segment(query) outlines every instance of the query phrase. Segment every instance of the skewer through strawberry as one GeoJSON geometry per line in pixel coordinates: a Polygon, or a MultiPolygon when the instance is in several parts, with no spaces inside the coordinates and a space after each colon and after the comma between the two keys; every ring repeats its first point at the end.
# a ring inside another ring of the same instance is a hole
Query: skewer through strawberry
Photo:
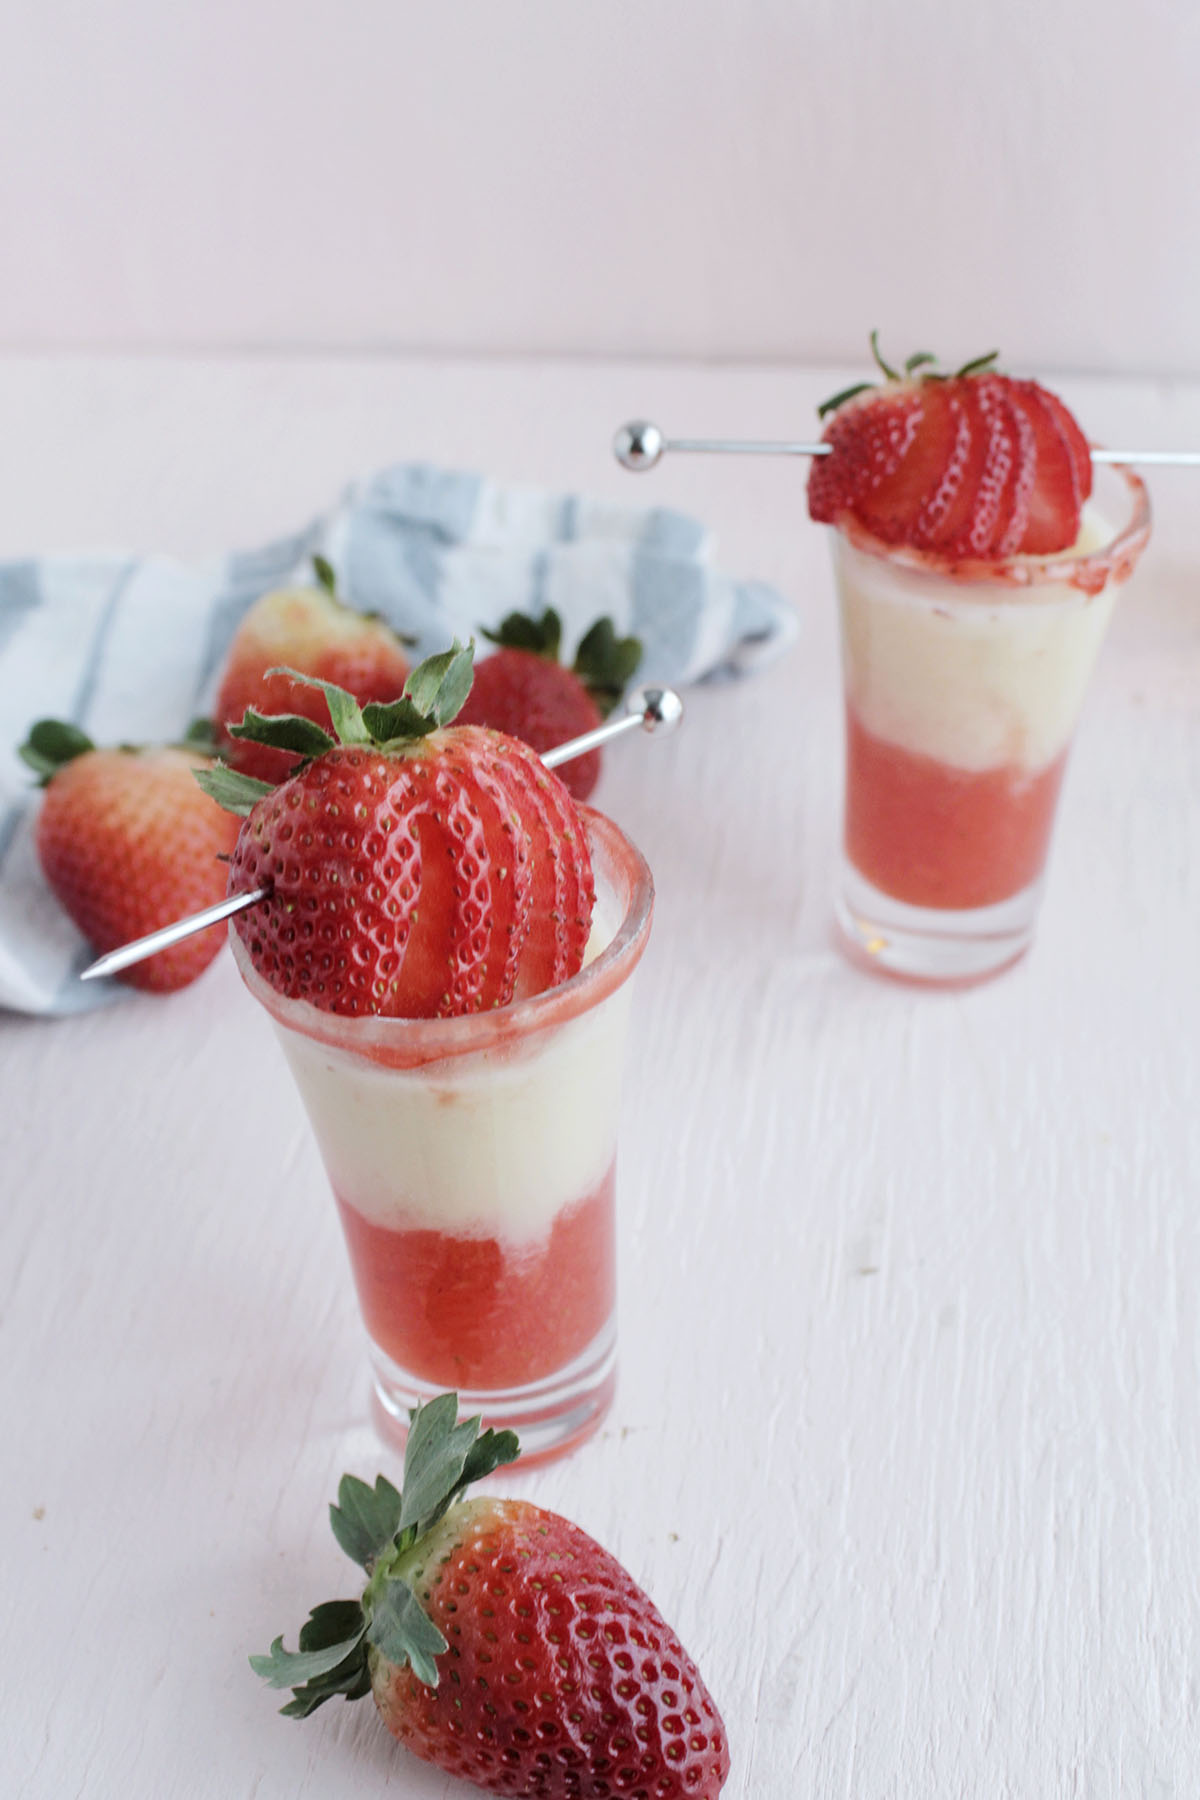
{"type": "Polygon", "coordinates": [[[526,743],[481,727],[452,725],[472,680],[472,650],[458,645],[414,669],[398,701],[361,706],[332,683],[319,681],[335,736],[303,716],[248,713],[232,735],[289,751],[307,760],[277,789],[222,768],[202,782],[213,796],[246,816],[230,863],[229,892],[266,890],[266,898],[235,921],[255,970],[279,993],[343,1015],[415,1018],[452,1016],[503,1005],[565,981],[580,968],[589,932],[594,890],[586,832],[568,790],[526,743]]]}
{"type": "Polygon", "coordinates": [[[884,544],[904,545],[950,559],[999,560],[1016,554],[1043,555],[1069,549],[1078,538],[1082,506],[1091,493],[1092,471],[1089,442],[1063,402],[1036,382],[996,373],[994,352],[948,375],[938,372],[929,353],[916,353],[899,371],[882,360],[873,335],[872,346],[885,379],[881,385],[862,383],[833,397],[818,410],[830,419],[822,438],[830,453],[814,460],[808,479],[809,515],[818,522],[836,524],[850,517],[884,544]]]}

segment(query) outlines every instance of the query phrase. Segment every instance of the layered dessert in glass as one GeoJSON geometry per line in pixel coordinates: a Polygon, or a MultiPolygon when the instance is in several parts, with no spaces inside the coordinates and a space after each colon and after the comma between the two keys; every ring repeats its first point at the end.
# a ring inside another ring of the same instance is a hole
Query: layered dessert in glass
{"type": "Polygon", "coordinates": [[[242,977],[272,1018],[309,1116],[337,1202],[370,1346],[378,1418],[389,1434],[404,1437],[411,1408],[450,1387],[459,1392],[461,1409],[520,1432],[524,1461],[567,1449],[595,1428],[609,1405],[615,1377],[615,1173],[620,1092],[631,983],[650,931],[654,888],[643,857],[610,820],[584,807],[596,892],[588,951],[581,971],[554,988],[489,1011],[448,1018],[346,1018],[280,994],[256,972],[237,932],[231,938],[242,977]]]}
{"type": "Polygon", "coordinates": [[[1144,483],[1127,468],[1097,464],[1062,404],[1038,386],[988,374],[901,379],[893,372],[885,385],[852,395],[827,435],[834,448],[809,480],[813,516],[829,523],[840,618],[845,701],[846,763],[843,858],[835,909],[842,940],[853,958],[892,975],[933,982],[973,981],[995,974],[1019,958],[1032,939],[1068,753],[1088,683],[1117,597],[1147,541],[1151,516],[1144,483]]]}

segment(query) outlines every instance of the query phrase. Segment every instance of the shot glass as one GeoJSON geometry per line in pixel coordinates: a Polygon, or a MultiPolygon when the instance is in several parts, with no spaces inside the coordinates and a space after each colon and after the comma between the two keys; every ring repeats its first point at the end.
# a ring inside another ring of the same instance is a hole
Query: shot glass
{"type": "Polygon", "coordinates": [[[388,1440],[403,1443],[412,1407],[452,1388],[464,1413],[482,1413],[484,1424],[519,1431],[524,1463],[562,1453],[595,1430],[612,1400],[616,1370],[615,1180],[620,1092],[633,975],[648,941],[654,886],[644,858],[609,819],[583,807],[597,887],[591,939],[581,972],[551,991],[485,1013],[437,1020],[345,1018],[278,995],[253,969],[236,930],[230,937],[242,978],[272,1019],[309,1117],[337,1203],[369,1345],[376,1424],[388,1440]]]}
{"type": "Polygon", "coordinates": [[[919,552],[885,545],[853,525],[832,532],[845,690],[846,758],[843,859],[835,905],[840,936],[852,959],[898,977],[929,983],[967,983],[995,975],[1023,955],[1034,934],[1063,775],[1084,695],[1118,592],[1132,572],[1150,533],[1150,508],[1144,483],[1126,468],[1098,464],[1076,547],[1055,555],[949,565],[919,552]]]}

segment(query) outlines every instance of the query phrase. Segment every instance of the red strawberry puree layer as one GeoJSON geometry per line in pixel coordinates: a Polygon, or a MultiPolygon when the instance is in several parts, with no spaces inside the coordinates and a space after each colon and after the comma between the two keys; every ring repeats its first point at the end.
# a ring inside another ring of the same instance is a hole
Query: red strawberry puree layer
{"type": "Polygon", "coordinates": [[[446,1388],[488,1390],[525,1386],[565,1366],[597,1336],[611,1315],[615,1294],[613,1207],[616,1172],[611,1168],[599,1187],[582,1201],[559,1212],[546,1239],[515,1248],[494,1237],[460,1236],[425,1228],[394,1230],[371,1222],[339,1197],[338,1203],[364,1319],[372,1339],[395,1363],[417,1379],[446,1388]]]}
{"type": "Polygon", "coordinates": [[[1048,852],[1057,801],[1067,757],[1065,749],[1052,763],[1032,773],[1012,763],[980,771],[962,769],[875,737],[847,710],[846,852],[853,866],[881,892],[910,905],[959,911],[999,903],[1023,891],[1041,875],[1048,852]]]}

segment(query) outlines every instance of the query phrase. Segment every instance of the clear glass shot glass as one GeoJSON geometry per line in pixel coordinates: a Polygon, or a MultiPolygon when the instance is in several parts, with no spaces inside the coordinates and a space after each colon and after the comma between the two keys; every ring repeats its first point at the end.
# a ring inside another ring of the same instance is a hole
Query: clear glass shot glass
{"type": "Polygon", "coordinates": [[[1097,464],[1077,546],[1057,555],[953,563],[882,543],[852,524],[832,532],[845,690],[846,758],[843,856],[835,907],[840,937],[852,960],[897,977],[928,983],[967,983],[993,976],[1020,958],[1033,938],[1064,769],[1087,686],[1115,601],[1149,539],[1150,511],[1145,484],[1127,468],[1097,464]]]}
{"type": "Polygon", "coordinates": [[[279,995],[255,973],[236,930],[230,936],[241,977],[273,1021],[309,1117],[337,1203],[369,1344],[376,1423],[387,1440],[402,1444],[412,1408],[445,1390],[457,1390],[463,1414],[482,1413],[484,1425],[519,1431],[523,1463],[563,1453],[596,1429],[612,1401],[616,1371],[615,1179],[620,1093],[633,975],[648,941],[653,907],[653,881],[642,855],[609,819],[584,807],[597,887],[592,936],[583,969],[552,991],[484,1013],[439,1020],[345,1018],[279,995]]]}

